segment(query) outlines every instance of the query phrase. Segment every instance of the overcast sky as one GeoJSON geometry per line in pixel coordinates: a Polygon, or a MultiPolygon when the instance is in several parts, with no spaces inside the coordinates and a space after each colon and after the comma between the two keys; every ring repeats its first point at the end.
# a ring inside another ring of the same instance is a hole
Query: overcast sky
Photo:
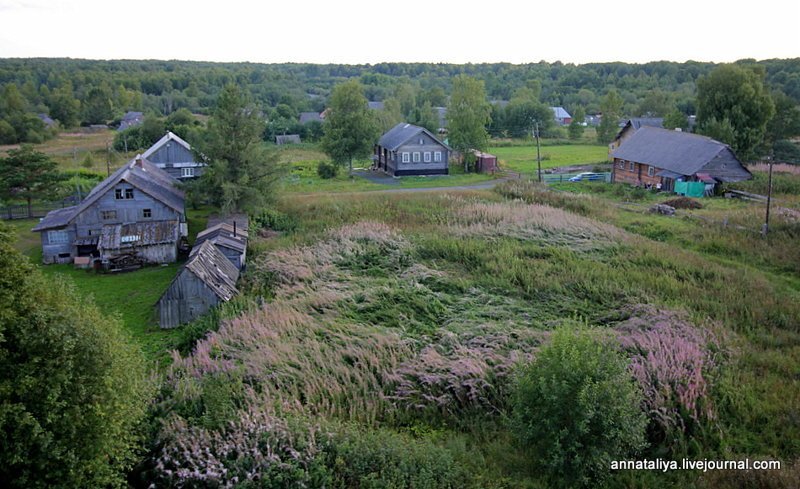
{"type": "Polygon", "coordinates": [[[559,60],[566,63],[609,61],[643,62],[661,60],[732,61],[743,58],[758,59],[800,57],[800,0],[721,1],[693,0],[660,1],[542,0],[394,0],[306,0],[254,1],[230,0],[202,1],[140,0],[0,0],[0,57],[62,57],[104,59],[171,59],[220,61],[345,63],[356,64],[389,61],[463,62],[504,62],[520,63],[559,60]]]}

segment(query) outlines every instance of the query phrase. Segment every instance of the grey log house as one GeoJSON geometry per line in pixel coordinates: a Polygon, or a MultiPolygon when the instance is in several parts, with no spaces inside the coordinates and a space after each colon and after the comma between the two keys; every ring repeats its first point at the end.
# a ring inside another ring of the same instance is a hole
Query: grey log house
{"type": "Polygon", "coordinates": [[[90,257],[92,261],[106,263],[122,254],[132,257],[141,263],[168,263],[176,261],[180,239],[187,234],[183,192],[176,188],[177,181],[142,157],[137,156],[95,187],[80,204],[48,213],[32,231],[41,232],[41,239],[44,263],[71,263],[75,257],[90,257]]]}
{"type": "Polygon", "coordinates": [[[437,175],[448,174],[448,165],[450,148],[439,140],[427,129],[407,123],[399,123],[381,137],[378,143],[374,148],[374,167],[393,176],[414,175],[437,175]]]}
{"type": "Polygon", "coordinates": [[[205,166],[203,162],[198,162],[189,144],[178,136],[171,132],[166,132],[168,133],[142,154],[143,158],[151,162],[166,172],[171,176],[177,179],[182,180],[192,179],[201,175],[205,166]]]}

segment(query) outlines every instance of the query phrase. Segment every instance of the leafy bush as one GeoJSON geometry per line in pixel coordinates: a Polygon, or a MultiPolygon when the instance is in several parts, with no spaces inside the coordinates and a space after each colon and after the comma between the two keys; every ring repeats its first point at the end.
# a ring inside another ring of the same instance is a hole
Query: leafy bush
{"type": "Polygon", "coordinates": [[[521,443],[531,451],[533,461],[550,479],[553,484],[565,487],[593,487],[608,474],[611,460],[625,458],[645,447],[646,418],[640,408],[643,399],[641,391],[628,371],[626,359],[609,344],[598,340],[587,330],[573,330],[561,328],[554,333],[550,344],[542,348],[532,363],[522,368],[519,374],[513,398],[512,428],[521,443]]]}
{"type": "Polygon", "coordinates": [[[325,179],[330,179],[335,178],[338,174],[339,166],[331,162],[327,161],[319,161],[317,168],[317,173],[320,178],[325,179]]]}
{"type": "Polygon", "coordinates": [[[0,478],[6,487],[124,487],[124,474],[134,461],[140,440],[137,428],[144,415],[148,391],[141,357],[120,332],[122,327],[117,320],[104,317],[95,306],[87,303],[60,281],[51,276],[46,280],[9,244],[12,239],[4,226],[0,225],[0,371],[0,478]]]}
{"type": "Polygon", "coordinates": [[[254,217],[254,221],[259,228],[266,228],[276,231],[291,232],[297,229],[297,221],[290,216],[278,210],[268,208],[262,210],[259,214],[254,217]]]}

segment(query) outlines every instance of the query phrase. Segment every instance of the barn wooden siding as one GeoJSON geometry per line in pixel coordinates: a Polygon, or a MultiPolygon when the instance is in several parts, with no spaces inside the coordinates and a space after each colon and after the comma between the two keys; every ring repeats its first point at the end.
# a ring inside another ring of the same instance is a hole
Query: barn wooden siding
{"type": "Polygon", "coordinates": [[[159,311],[160,327],[165,328],[173,328],[193,320],[204,314],[211,308],[232,299],[238,292],[235,286],[240,271],[210,242],[206,241],[194,249],[189,259],[157,303],[159,311]]]}

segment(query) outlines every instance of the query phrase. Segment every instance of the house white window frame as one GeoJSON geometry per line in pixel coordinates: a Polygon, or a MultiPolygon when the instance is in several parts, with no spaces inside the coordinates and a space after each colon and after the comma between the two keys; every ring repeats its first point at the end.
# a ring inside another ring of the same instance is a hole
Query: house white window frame
{"type": "Polygon", "coordinates": [[[182,168],[181,169],[181,177],[184,178],[190,178],[195,176],[194,167],[184,167],[182,168]]]}
{"type": "Polygon", "coordinates": [[[410,163],[411,159],[411,156],[409,152],[402,152],[402,163],[410,163]]]}
{"type": "Polygon", "coordinates": [[[432,160],[432,156],[430,151],[427,151],[423,153],[423,161],[426,163],[430,163],[432,160]]]}
{"type": "Polygon", "coordinates": [[[626,161],[621,159],[618,164],[619,168],[624,170],[626,161]]]}
{"type": "Polygon", "coordinates": [[[435,151],[433,155],[434,161],[435,162],[441,162],[442,160],[442,152],[440,151],[435,151]]]}
{"type": "Polygon", "coordinates": [[[635,162],[633,161],[629,161],[629,171],[631,172],[635,172],[635,162]]]}
{"type": "Polygon", "coordinates": [[[49,230],[48,233],[48,240],[49,244],[64,244],[69,243],[69,234],[67,230],[49,230]]]}
{"type": "Polygon", "coordinates": [[[653,177],[655,174],[655,167],[651,166],[648,166],[648,176],[653,177]]]}
{"type": "Polygon", "coordinates": [[[419,152],[413,152],[413,154],[412,159],[413,163],[420,163],[421,161],[421,153],[419,152]]]}

